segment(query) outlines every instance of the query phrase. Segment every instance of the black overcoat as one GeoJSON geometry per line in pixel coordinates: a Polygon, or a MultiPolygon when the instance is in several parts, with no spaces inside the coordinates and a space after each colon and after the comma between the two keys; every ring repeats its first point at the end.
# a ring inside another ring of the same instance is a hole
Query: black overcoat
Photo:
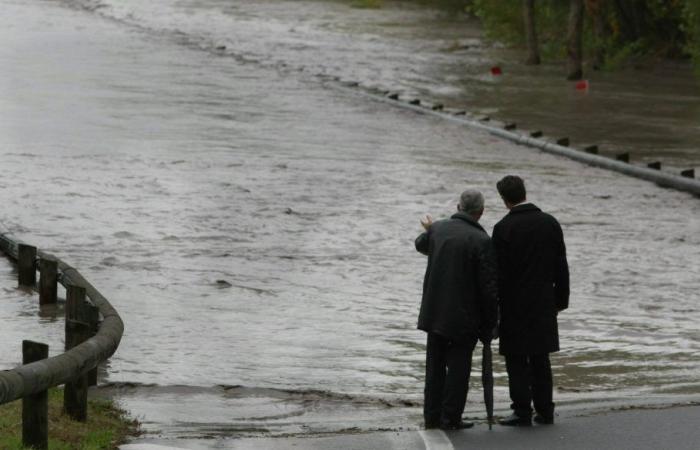
{"type": "Polygon", "coordinates": [[[418,328],[427,332],[433,332],[456,341],[465,341],[473,337],[478,337],[480,333],[492,330],[496,324],[497,310],[497,274],[495,266],[495,258],[489,237],[483,228],[469,215],[459,212],[448,219],[434,222],[427,231],[418,236],[415,242],[417,251],[429,256],[423,286],[423,292],[418,324],[418,328]]]}
{"type": "Polygon", "coordinates": [[[500,316],[500,354],[529,355],[551,353],[559,350],[557,312],[567,308],[569,300],[569,273],[562,230],[555,218],[543,212],[533,204],[528,203],[516,206],[493,228],[493,244],[497,255],[500,316]]]}

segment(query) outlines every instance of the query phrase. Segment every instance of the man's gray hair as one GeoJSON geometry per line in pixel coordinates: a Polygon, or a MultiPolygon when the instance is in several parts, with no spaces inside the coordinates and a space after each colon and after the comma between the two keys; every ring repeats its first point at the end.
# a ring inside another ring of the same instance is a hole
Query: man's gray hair
{"type": "Polygon", "coordinates": [[[468,189],[463,191],[460,197],[459,210],[467,214],[472,214],[480,212],[484,207],[484,198],[481,192],[473,189],[468,189]]]}

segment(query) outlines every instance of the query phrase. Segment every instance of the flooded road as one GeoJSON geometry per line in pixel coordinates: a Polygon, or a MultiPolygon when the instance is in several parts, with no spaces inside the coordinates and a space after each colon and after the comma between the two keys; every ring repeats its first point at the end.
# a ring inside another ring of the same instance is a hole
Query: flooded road
{"type": "MultiPolygon", "coordinates": [[[[124,338],[103,379],[150,431],[176,437],[281,435],[418,426],[419,422],[425,335],[415,329],[425,259],[413,249],[420,214],[449,215],[460,191],[468,184],[484,191],[487,203],[483,223],[488,231],[506,212],[495,191],[496,180],[515,171],[527,180],[531,200],[560,219],[567,239],[572,277],[571,309],[561,316],[562,353],[553,358],[557,401],[565,407],[615,400],[675,402],[700,396],[700,279],[700,203],[694,197],[514,145],[442,120],[367,100],[275,59],[276,45],[225,36],[204,41],[189,31],[196,24],[216,35],[222,2],[203,2],[181,14],[188,2],[120,2],[91,11],[59,2],[2,0],[0,65],[0,135],[2,226],[12,234],[57,255],[77,268],[117,307],[126,325],[124,338]],[[249,54],[217,51],[212,45],[258,45],[269,54],[268,61],[249,54]],[[159,30],[142,20],[148,10],[155,20],[178,23],[178,30],[159,30]]],[[[3,327],[0,370],[18,364],[20,339],[47,340],[54,355],[61,347],[62,322],[40,314],[35,301],[16,290],[11,266],[0,263],[3,327]]],[[[314,4],[300,1],[298,9],[266,1],[236,3],[237,18],[263,7],[295,15],[314,4]]],[[[508,408],[503,362],[496,358],[497,407],[508,408]]],[[[471,415],[482,411],[476,375],[468,409],[471,415]]],[[[241,20],[240,33],[248,22],[274,29],[278,21],[241,20]]],[[[331,12],[340,4],[320,3],[331,12]]]]}
{"type": "Polygon", "coordinates": [[[325,0],[268,0],[233,2],[226,0],[162,0],[147,2],[136,0],[66,0],[70,4],[86,7],[103,16],[153,32],[174,35],[180,42],[205,50],[214,50],[239,59],[273,67],[299,71],[316,76],[330,76],[359,83],[362,88],[396,91],[406,98],[416,98],[472,113],[477,117],[487,115],[508,122],[517,122],[520,128],[542,131],[553,140],[567,135],[576,148],[599,143],[602,154],[611,155],[630,150],[635,163],[660,161],[672,171],[689,168],[700,170],[700,82],[694,77],[689,63],[661,63],[653,69],[610,72],[587,71],[591,89],[577,92],[573,83],[564,81],[564,61],[548,61],[537,67],[523,65],[524,52],[501,49],[483,40],[478,22],[405,2],[385,1],[382,9],[351,8],[349,1],[325,0]],[[500,66],[504,75],[493,77],[490,72],[492,66],[500,66]]]}

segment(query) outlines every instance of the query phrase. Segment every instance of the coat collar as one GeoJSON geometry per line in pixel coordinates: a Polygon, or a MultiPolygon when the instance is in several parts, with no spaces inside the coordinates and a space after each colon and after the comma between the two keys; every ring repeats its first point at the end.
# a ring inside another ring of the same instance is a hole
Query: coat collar
{"type": "Polygon", "coordinates": [[[531,203],[526,203],[515,206],[511,209],[509,213],[510,214],[533,211],[541,211],[538,207],[531,203]]]}
{"type": "Polygon", "coordinates": [[[467,214],[462,212],[458,212],[451,216],[452,219],[457,219],[462,220],[473,226],[478,229],[485,232],[484,228],[473,218],[467,214]]]}

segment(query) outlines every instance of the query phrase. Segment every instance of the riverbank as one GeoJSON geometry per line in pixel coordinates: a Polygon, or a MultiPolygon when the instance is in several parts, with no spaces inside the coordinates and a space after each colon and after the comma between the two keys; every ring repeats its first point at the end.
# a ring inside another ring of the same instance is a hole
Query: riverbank
{"type": "MultiPolygon", "coordinates": [[[[88,402],[88,420],[84,423],[74,421],[62,412],[63,404],[63,389],[49,389],[49,448],[53,450],[90,449],[114,449],[131,437],[138,435],[139,429],[139,424],[137,420],[130,418],[127,412],[119,407],[115,401],[102,398],[90,398],[88,402]]],[[[17,450],[22,449],[22,401],[18,400],[8,404],[0,405],[0,448],[4,450],[17,450]]]]}
{"type": "MultiPolygon", "coordinates": [[[[433,430],[376,432],[372,433],[349,433],[310,437],[231,439],[220,442],[218,448],[243,450],[264,448],[268,450],[317,449],[341,448],[358,450],[385,449],[425,450],[477,449],[540,449],[551,448],[577,450],[592,449],[604,449],[633,450],[653,449],[696,450],[700,441],[700,406],[695,405],[656,409],[623,410],[580,416],[559,415],[554,426],[534,426],[530,428],[510,428],[496,425],[490,431],[485,423],[478,423],[473,429],[448,433],[433,430]]],[[[155,450],[161,446],[168,448],[184,448],[192,450],[212,448],[210,441],[205,448],[198,440],[176,441],[142,438],[120,448],[124,450],[155,450]]]]}

